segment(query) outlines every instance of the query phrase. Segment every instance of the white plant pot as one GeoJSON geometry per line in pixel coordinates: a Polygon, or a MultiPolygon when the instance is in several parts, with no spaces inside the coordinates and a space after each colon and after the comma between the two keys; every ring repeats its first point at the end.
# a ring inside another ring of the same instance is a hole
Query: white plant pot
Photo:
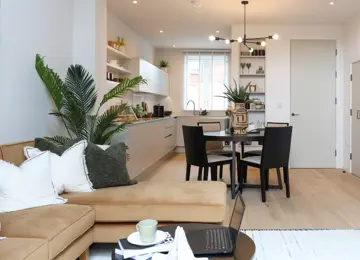
{"type": "Polygon", "coordinates": [[[168,72],[168,68],[166,67],[161,67],[161,71],[162,69],[166,74],[168,72]]]}

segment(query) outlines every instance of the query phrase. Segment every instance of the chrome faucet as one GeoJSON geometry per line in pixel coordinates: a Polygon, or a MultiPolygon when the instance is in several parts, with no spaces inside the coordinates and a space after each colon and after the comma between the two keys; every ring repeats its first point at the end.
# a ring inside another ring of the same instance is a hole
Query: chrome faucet
{"type": "Polygon", "coordinates": [[[193,115],[196,115],[195,108],[195,102],[193,100],[189,100],[187,103],[187,106],[190,105],[188,104],[192,102],[193,104],[193,115]]]}

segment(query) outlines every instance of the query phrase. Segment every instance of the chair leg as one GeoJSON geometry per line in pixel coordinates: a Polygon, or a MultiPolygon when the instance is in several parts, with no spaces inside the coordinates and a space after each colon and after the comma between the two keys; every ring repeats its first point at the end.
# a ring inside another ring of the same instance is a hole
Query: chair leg
{"type": "Polygon", "coordinates": [[[217,181],[217,166],[211,166],[211,180],[213,181],[217,181]]]}
{"type": "Polygon", "coordinates": [[[198,179],[196,180],[201,181],[202,179],[202,175],[203,167],[199,167],[198,174],[198,179]]]}
{"type": "Polygon", "coordinates": [[[208,166],[205,166],[204,169],[204,176],[203,180],[206,180],[207,182],[208,178],[208,173],[209,169],[208,166]]]}
{"type": "Polygon", "coordinates": [[[223,165],[220,165],[220,179],[224,178],[223,177],[223,165]]]}
{"type": "Polygon", "coordinates": [[[189,181],[190,179],[190,175],[191,165],[189,164],[187,164],[186,171],[186,181],[189,181]]]}
{"type": "Polygon", "coordinates": [[[238,175],[238,180],[239,190],[242,195],[243,186],[244,170],[244,166],[242,164],[238,164],[238,170],[239,168],[238,175]]]}
{"type": "Polygon", "coordinates": [[[260,169],[260,174],[261,184],[261,188],[262,202],[266,202],[266,171],[262,169],[260,169]]]}
{"type": "Polygon", "coordinates": [[[247,165],[243,165],[243,182],[246,183],[247,183],[247,172],[248,166],[247,165]]]}
{"type": "Polygon", "coordinates": [[[280,190],[283,190],[283,187],[281,173],[280,168],[275,169],[277,170],[277,173],[278,183],[280,190]]]}
{"type": "Polygon", "coordinates": [[[289,198],[290,198],[290,186],[289,175],[289,171],[288,167],[284,167],[283,169],[284,175],[285,184],[286,188],[286,197],[289,198]]]}
{"type": "Polygon", "coordinates": [[[265,182],[266,187],[265,185],[267,191],[268,189],[269,191],[269,169],[268,169],[266,170],[265,171],[265,175],[266,179],[265,177],[266,183],[265,182]]]}
{"type": "Polygon", "coordinates": [[[237,154],[237,160],[236,164],[237,168],[238,182],[239,183],[240,176],[241,172],[240,159],[240,154],[237,154]]]}
{"type": "Polygon", "coordinates": [[[229,163],[230,176],[231,176],[232,171],[233,167],[232,162],[230,165],[229,163]]]}

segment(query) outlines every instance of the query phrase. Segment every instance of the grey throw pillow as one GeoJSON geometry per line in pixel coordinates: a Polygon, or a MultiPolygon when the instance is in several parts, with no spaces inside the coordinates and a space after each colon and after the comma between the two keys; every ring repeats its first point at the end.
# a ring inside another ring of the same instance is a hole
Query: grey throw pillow
{"type": "MultiPolygon", "coordinates": [[[[88,143],[85,153],[86,164],[88,169],[88,175],[93,185],[93,188],[98,189],[108,187],[133,185],[137,183],[136,181],[130,179],[126,166],[126,152],[127,146],[123,143],[117,143],[111,146],[107,149],[105,151],[96,145],[97,144],[88,143]]],[[[35,147],[42,151],[47,150],[60,155],[74,144],[80,141],[82,139],[75,139],[62,146],[59,146],[41,138],[37,138],[35,141],[35,147]]]]}

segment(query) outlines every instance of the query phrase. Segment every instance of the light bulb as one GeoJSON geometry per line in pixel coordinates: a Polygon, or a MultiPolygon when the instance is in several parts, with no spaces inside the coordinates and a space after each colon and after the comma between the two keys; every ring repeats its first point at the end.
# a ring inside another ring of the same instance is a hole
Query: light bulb
{"type": "Polygon", "coordinates": [[[230,40],[228,39],[226,39],[225,42],[225,44],[230,44],[230,40]]]}
{"type": "Polygon", "coordinates": [[[242,37],[238,37],[237,41],[240,43],[243,41],[242,37]]]}
{"type": "Polygon", "coordinates": [[[262,47],[265,47],[267,43],[265,42],[267,41],[262,41],[261,44],[262,47]]]}
{"type": "Polygon", "coordinates": [[[249,51],[251,53],[255,50],[252,48],[250,48],[249,51]]]}
{"type": "Polygon", "coordinates": [[[214,41],[216,39],[215,36],[211,35],[210,34],[209,39],[210,41],[214,41]]]}
{"type": "Polygon", "coordinates": [[[135,0],[131,3],[135,4],[138,4],[138,1],[135,0]]]}
{"type": "Polygon", "coordinates": [[[275,33],[272,37],[274,40],[278,40],[279,38],[279,34],[275,33]]]}
{"type": "Polygon", "coordinates": [[[218,34],[221,32],[218,30],[215,32],[218,34]]]}

